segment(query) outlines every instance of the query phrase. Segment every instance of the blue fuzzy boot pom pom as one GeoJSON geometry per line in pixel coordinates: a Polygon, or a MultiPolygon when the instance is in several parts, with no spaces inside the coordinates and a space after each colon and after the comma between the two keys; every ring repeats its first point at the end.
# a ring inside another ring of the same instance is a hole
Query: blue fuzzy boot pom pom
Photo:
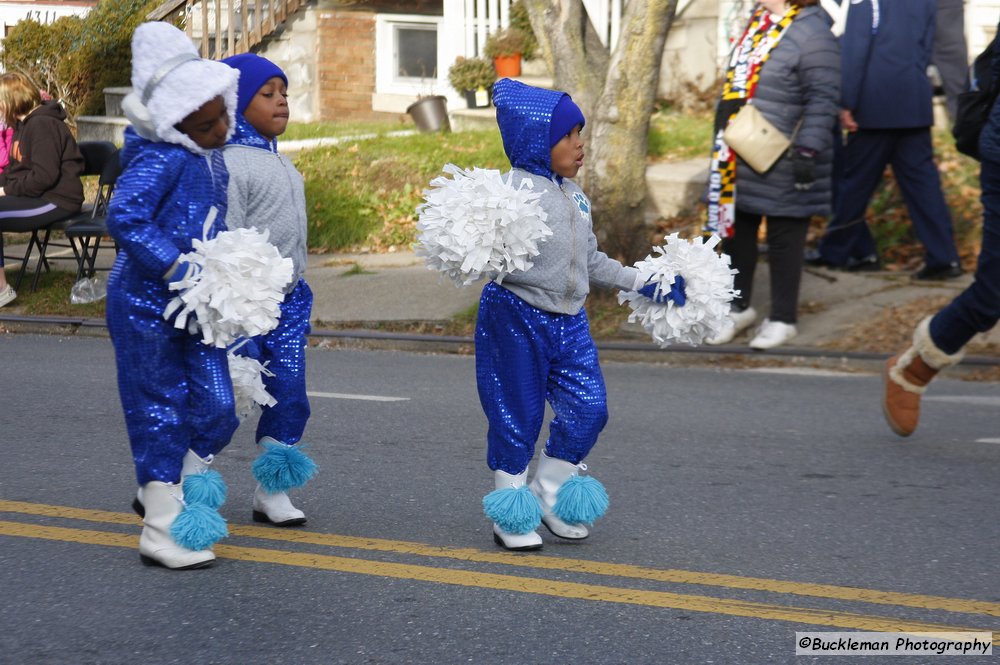
{"type": "Polygon", "coordinates": [[[556,502],[552,510],[557,517],[568,524],[590,524],[597,519],[603,516],[609,507],[609,497],[603,485],[597,480],[588,476],[573,476],[564,483],[558,490],[556,494],[556,502]]]}
{"type": "Polygon", "coordinates": [[[542,510],[537,499],[525,485],[519,488],[505,488],[492,491],[483,498],[483,509],[487,517],[494,522],[504,531],[514,534],[524,534],[529,533],[537,529],[541,522],[542,510]]]}
{"type": "Polygon", "coordinates": [[[205,472],[186,475],[183,481],[183,493],[185,502],[189,504],[200,504],[216,510],[224,504],[227,494],[227,487],[222,477],[218,472],[210,470],[205,472]]]}
{"type": "Polygon", "coordinates": [[[266,492],[272,494],[282,492],[302,486],[314,476],[319,466],[297,447],[268,441],[262,443],[265,450],[252,464],[252,472],[254,476],[266,492]]]}
{"type": "Polygon", "coordinates": [[[170,532],[175,542],[181,546],[196,551],[207,549],[228,535],[227,523],[216,510],[204,504],[188,504],[174,521],[170,528],[170,532]]]}

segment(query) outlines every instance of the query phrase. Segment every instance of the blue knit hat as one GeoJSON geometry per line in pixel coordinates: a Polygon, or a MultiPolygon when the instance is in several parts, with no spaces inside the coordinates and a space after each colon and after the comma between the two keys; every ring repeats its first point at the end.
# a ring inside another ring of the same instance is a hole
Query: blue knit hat
{"type": "Polygon", "coordinates": [[[268,59],[252,53],[245,53],[226,58],[221,61],[240,72],[238,87],[237,113],[243,114],[255,95],[268,80],[275,77],[282,79],[287,87],[288,81],[284,72],[276,65],[268,59]]]}
{"type": "Polygon", "coordinates": [[[578,106],[574,103],[569,95],[565,94],[559,101],[552,112],[549,138],[550,148],[555,146],[558,142],[578,125],[582,127],[585,123],[584,115],[578,106]]]}

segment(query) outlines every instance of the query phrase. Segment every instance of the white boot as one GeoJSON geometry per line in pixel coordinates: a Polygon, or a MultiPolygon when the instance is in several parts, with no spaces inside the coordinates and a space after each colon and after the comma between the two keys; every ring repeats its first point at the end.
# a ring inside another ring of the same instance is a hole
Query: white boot
{"type": "MultiPolygon", "coordinates": [[[[569,462],[548,456],[543,452],[540,457],[535,476],[529,488],[538,499],[543,511],[542,522],[554,535],[567,539],[579,540],[588,537],[590,531],[581,523],[568,523],[559,518],[554,510],[557,502],[557,493],[567,482],[577,476],[580,468],[587,469],[582,465],[578,466],[569,462]]],[[[591,478],[580,479],[600,487],[600,493],[604,494],[603,487],[591,478]]]]}
{"type": "MultiPolygon", "coordinates": [[[[519,551],[536,550],[542,547],[543,541],[535,529],[538,523],[538,507],[531,508],[536,511],[534,521],[535,526],[522,533],[516,533],[501,528],[495,520],[493,524],[494,542],[508,550],[519,551]]],[[[497,516],[491,515],[487,506],[490,497],[498,496],[498,492],[504,493],[525,487],[527,478],[527,470],[517,475],[512,475],[496,469],[494,476],[496,490],[484,498],[484,508],[491,519],[497,516]]]]}
{"type": "Polygon", "coordinates": [[[285,444],[271,437],[263,437],[258,443],[264,450],[252,465],[252,471],[258,482],[253,496],[252,515],[254,521],[272,524],[278,526],[294,526],[306,523],[306,514],[293,505],[286,491],[305,484],[316,472],[316,465],[298,446],[285,444]]]}
{"type": "Polygon", "coordinates": [[[186,453],[182,463],[181,478],[181,482],[183,482],[184,477],[190,475],[197,473],[204,473],[208,471],[214,459],[213,455],[203,458],[199,457],[195,452],[189,449],[186,453]]]}
{"type": "Polygon", "coordinates": [[[267,493],[259,482],[253,495],[253,520],[257,522],[271,523],[277,526],[289,526],[300,525],[306,522],[304,512],[294,507],[286,492],[267,493]]]}
{"type": "MultiPolygon", "coordinates": [[[[201,458],[195,453],[189,449],[183,458],[180,482],[182,485],[185,477],[196,473],[204,473],[210,470],[210,465],[214,460],[214,456],[210,455],[206,458],[201,458]]],[[[140,517],[144,517],[145,511],[143,496],[143,486],[139,486],[136,497],[133,501],[132,508],[140,517]]]]}
{"type": "Polygon", "coordinates": [[[193,569],[209,565],[216,559],[215,554],[210,549],[195,551],[178,545],[171,534],[171,527],[183,508],[183,493],[180,485],[151,481],[142,487],[142,498],[145,511],[144,526],[139,543],[139,550],[143,563],[150,565],[157,564],[172,569],[193,569]]]}

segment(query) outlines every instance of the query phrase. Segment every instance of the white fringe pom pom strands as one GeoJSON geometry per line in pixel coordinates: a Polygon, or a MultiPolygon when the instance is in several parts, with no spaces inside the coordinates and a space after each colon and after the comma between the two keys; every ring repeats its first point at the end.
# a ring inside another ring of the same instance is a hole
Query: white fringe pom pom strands
{"type": "MultiPolygon", "coordinates": [[[[291,259],[282,257],[276,247],[268,242],[269,234],[252,228],[225,231],[210,239],[193,241],[194,251],[181,255],[180,260],[193,266],[183,277],[169,284],[170,290],[181,292],[168,305],[164,312],[165,320],[176,312],[175,327],[201,334],[203,344],[225,349],[240,337],[252,337],[269,332],[277,325],[284,289],[292,279],[293,267],[291,259]]],[[[206,234],[215,216],[214,207],[205,224],[206,234]]]]}
{"type": "Polygon", "coordinates": [[[432,188],[424,192],[425,202],[419,206],[417,255],[424,257],[428,268],[439,270],[459,286],[469,285],[485,274],[494,277],[499,283],[506,274],[529,269],[533,264],[531,259],[539,253],[538,244],[553,234],[545,222],[547,216],[538,201],[542,193],[531,190],[531,181],[524,181],[517,187],[513,186],[511,173],[505,179],[499,171],[476,168],[466,170],[448,163],[443,172],[454,175],[451,179],[441,175],[430,182],[432,188]]]}
{"type": "Polygon", "coordinates": [[[254,358],[237,354],[236,351],[248,341],[246,339],[229,350],[227,354],[229,372],[233,385],[236,415],[241,420],[246,418],[255,412],[262,406],[272,407],[277,404],[277,400],[266,390],[263,381],[264,376],[273,377],[274,373],[268,370],[265,365],[254,358]]]}
{"type": "Polygon", "coordinates": [[[708,338],[716,336],[733,325],[729,316],[731,300],[739,293],[733,289],[733,276],[738,272],[730,267],[730,256],[714,251],[721,239],[714,234],[706,241],[699,237],[689,241],[680,239],[676,232],[666,237],[664,246],[652,248],[656,256],[650,255],[634,265],[642,275],[651,275],[651,281],[658,282],[662,293],[668,293],[676,275],[684,276],[686,304],[678,307],[672,300],[659,304],[635,291],[619,292],[619,303],[627,302],[633,311],[629,315],[629,322],[639,322],[661,348],[674,343],[698,345],[708,338]]]}

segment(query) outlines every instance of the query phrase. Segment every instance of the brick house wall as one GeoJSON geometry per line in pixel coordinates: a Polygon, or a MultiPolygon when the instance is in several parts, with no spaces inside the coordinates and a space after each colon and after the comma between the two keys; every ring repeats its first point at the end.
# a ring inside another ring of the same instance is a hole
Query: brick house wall
{"type": "Polygon", "coordinates": [[[362,2],[328,0],[319,4],[317,27],[317,71],[319,83],[319,120],[371,120],[397,116],[371,111],[372,96],[375,91],[375,18],[377,13],[395,13],[441,15],[443,9],[441,0],[409,0],[405,2],[389,0],[362,2]]]}

